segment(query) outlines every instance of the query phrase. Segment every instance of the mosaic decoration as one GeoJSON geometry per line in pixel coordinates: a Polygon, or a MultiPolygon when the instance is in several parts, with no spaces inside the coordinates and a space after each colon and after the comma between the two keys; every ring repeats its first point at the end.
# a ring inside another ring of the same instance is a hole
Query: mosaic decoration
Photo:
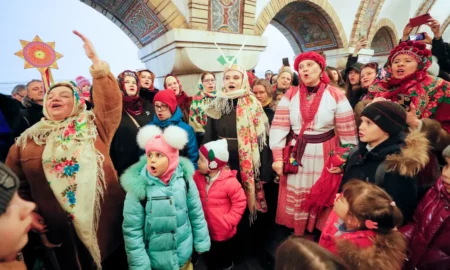
{"type": "Polygon", "coordinates": [[[329,24],[323,15],[317,10],[309,5],[304,3],[295,2],[287,5],[274,17],[274,20],[287,28],[294,37],[302,52],[309,51],[339,48],[333,32],[329,24]]]}
{"type": "Polygon", "coordinates": [[[166,32],[166,28],[147,5],[141,0],[90,0],[94,3],[97,4],[107,10],[117,18],[122,24],[128,28],[139,41],[144,46],[148,44],[166,32]]]}
{"type": "Polygon", "coordinates": [[[383,27],[378,30],[373,39],[371,45],[371,49],[375,50],[374,51],[374,56],[389,55],[390,51],[394,48],[394,45],[390,34],[388,30],[384,27],[383,27]]]}
{"type": "Polygon", "coordinates": [[[55,48],[55,42],[44,42],[37,36],[31,41],[19,40],[23,49],[15,53],[15,55],[25,60],[24,69],[32,68],[36,68],[41,73],[42,79],[44,83],[45,89],[49,89],[49,86],[54,83],[52,74],[51,73],[51,68],[58,69],[58,66],[56,61],[62,57],[62,55],[54,50],[55,48]]]}
{"type": "Polygon", "coordinates": [[[378,9],[379,5],[381,1],[377,0],[370,0],[368,4],[367,3],[366,11],[360,26],[360,30],[358,39],[362,38],[363,36],[367,37],[369,32],[372,25],[373,20],[378,9]]]}
{"type": "Polygon", "coordinates": [[[209,18],[209,25],[208,27],[210,31],[224,32],[231,33],[242,33],[243,23],[243,8],[244,0],[211,0],[209,3],[210,7],[209,18]]]}

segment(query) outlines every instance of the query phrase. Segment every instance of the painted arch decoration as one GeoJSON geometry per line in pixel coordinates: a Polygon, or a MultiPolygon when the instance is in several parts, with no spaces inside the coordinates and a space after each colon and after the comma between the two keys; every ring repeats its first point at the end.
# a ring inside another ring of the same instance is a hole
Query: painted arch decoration
{"type": "Polygon", "coordinates": [[[243,20],[244,0],[210,0],[209,3],[210,6],[209,11],[209,21],[208,30],[218,32],[237,33],[242,33],[243,29],[243,20]]]}
{"type": "Polygon", "coordinates": [[[374,56],[380,56],[389,55],[390,51],[394,48],[394,42],[388,28],[386,27],[382,27],[375,34],[370,47],[374,50],[374,56]]]}
{"type": "Polygon", "coordinates": [[[335,36],[329,24],[323,15],[319,13],[316,9],[305,3],[299,2],[295,2],[287,5],[276,14],[274,20],[286,27],[295,38],[302,52],[316,50],[336,49],[338,46],[335,36]]]}

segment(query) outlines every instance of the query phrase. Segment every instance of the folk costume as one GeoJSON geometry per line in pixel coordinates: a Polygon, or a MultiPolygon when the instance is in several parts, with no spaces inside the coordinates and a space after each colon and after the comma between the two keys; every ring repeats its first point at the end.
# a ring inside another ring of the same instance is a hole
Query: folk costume
{"type": "Polygon", "coordinates": [[[443,150],[450,142],[450,83],[439,78],[427,75],[427,70],[431,64],[431,51],[426,48],[425,44],[411,41],[401,43],[391,51],[388,60],[391,64],[397,55],[406,54],[413,57],[418,63],[418,70],[414,73],[402,79],[395,79],[392,74],[391,65],[388,65],[387,73],[385,79],[369,87],[368,97],[371,99],[378,97],[382,97],[397,102],[402,102],[402,98],[406,96],[410,98],[417,110],[417,116],[422,122],[421,130],[427,133],[431,143],[436,151],[443,150]]]}
{"type": "Polygon", "coordinates": [[[261,164],[270,164],[269,160],[263,162],[264,156],[268,156],[267,138],[269,126],[268,120],[260,103],[251,92],[246,73],[244,69],[237,65],[233,65],[226,68],[224,73],[234,70],[240,72],[243,76],[242,88],[228,92],[224,89],[218,92],[215,100],[210,104],[206,110],[208,117],[203,144],[220,139],[226,139],[228,142],[228,149],[230,156],[229,164],[231,169],[239,171],[237,177],[241,182],[247,197],[247,203],[250,214],[251,223],[256,217],[257,210],[265,212],[267,207],[263,196],[257,196],[256,191],[258,187],[262,190],[260,180],[271,181],[272,175],[261,168],[261,164]]]}
{"type": "Polygon", "coordinates": [[[153,106],[151,102],[140,97],[140,91],[137,92],[135,96],[128,96],[125,89],[125,77],[128,76],[135,78],[137,85],[137,89],[141,89],[138,76],[135,72],[127,70],[118,75],[118,83],[122,93],[122,104],[123,108],[121,121],[119,127],[114,136],[111,146],[110,155],[119,176],[130,166],[138,161],[140,152],[138,146],[135,142],[135,138],[140,128],[141,127],[146,125],[152,121],[155,114],[153,106]]]}
{"type": "Polygon", "coordinates": [[[23,199],[35,202],[39,213],[43,218],[48,229],[47,236],[52,243],[61,243],[60,247],[54,249],[56,257],[61,269],[87,269],[110,268],[105,265],[114,265],[118,268],[127,267],[122,237],[122,212],[125,195],[120,187],[115,169],[109,155],[109,147],[115,132],[119,125],[122,111],[121,94],[115,78],[109,71],[109,66],[103,62],[99,68],[90,67],[93,78],[95,108],[91,111],[86,110],[85,101],[69,82],[54,85],[45,95],[43,104],[54,87],[63,86],[73,90],[74,106],[69,118],[59,121],[52,120],[44,107],[44,118],[21,135],[9,152],[6,163],[18,176],[21,182],[19,194],[23,199]]]}
{"type": "Polygon", "coordinates": [[[197,94],[193,97],[192,102],[190,107],[189,120],[189,125],[193,127],[195,132],[197,135],[197,139],[198,143],[201,143],[201,138],[205,132],[205,128],[207,121],[207,116],[205,112],[206,109],[209,105],[215,98],[216,94],[215,90],[211,93],[206,92],[205,88],[203,85],[200,76],[198,84],[198,90],[197,94]]]}
{"type": "Polygon", "coordinates": [[[276,223],[294,229],[295,235],[303,235],[306,228],[313,228],[317,218],[301,208],[302,203],[314,184],[319,178],[323,169],[325,161],[331,151],[335,149],[339,144],[346,145],[356,145],[357,141],[356,134],[356,128],[352,109],[344,93],[340,90],[329,85],[329,79],[325,71],[325,59],[315,52],[301,53],[296,59],[294,66],[297,70],[301,60],[312,60],[319,64],[322,70],[320,83],[315,87],[307,87],[303,84],[288,91],[279,102],[270,131],[270,146],[272,150],[274,161],[283,161],[286,169],[281,178],[276,223]]]}

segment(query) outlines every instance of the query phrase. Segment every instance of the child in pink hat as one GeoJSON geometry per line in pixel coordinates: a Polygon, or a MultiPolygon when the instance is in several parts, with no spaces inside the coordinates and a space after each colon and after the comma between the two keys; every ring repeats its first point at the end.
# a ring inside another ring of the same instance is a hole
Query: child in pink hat
{"type": "Polygon", "coordinates": [[[192,269],[191,258],[194,246],[196,253],[204,253],[210,249],[210,238],[198,191],[192,177],[194,172],[194,166],[190,160],[179,156],[179,151],[183,149],[188,140],[186,131],[176,126],[169,126],[163,132],[159,127],[152,125],[147,125],[140,130],[137,137],[138,144],[145,152],[138,163],[131,166],[121,177],[121,183],[127,193],[124,208],[123,230],[128,261],[130,269],[192,269]]]}
{"type": "Polygon", "coordinates": [[[231,269],[233,266],[233,252],[236,248],[233,243],[233,237],[237,231],[237,226],[242,217],[246,207],[246,197],[242,187],[236,177],[236,171],[230,170],[227,166],[229,156],[227,140],[224,139],[210,142],[200,147],[199,154],[198,169],[194,175],[194,180],[198,188],[210,235],[212,241],[211,246],[211,250],[204,256],[209,269],[231,269]]]}

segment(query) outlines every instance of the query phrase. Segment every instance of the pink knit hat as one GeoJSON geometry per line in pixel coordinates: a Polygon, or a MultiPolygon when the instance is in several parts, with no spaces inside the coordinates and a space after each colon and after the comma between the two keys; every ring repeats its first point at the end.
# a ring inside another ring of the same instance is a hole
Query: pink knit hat
{"type": "Polygon", "coordinates": [[[91,85],[91,84],[86,78],[82,76],[78,76],[76,79],[77,86],[81,89],[82,88],[87,85],[91,85]]]}
{"type": "Polygon", "coordinates": [[[148,125],[139,130],[137,137],[137,142],[141,149],[145,150],[146,154],[153,150],[166,156],[169,161],[169,166],[165,173],[159,177],[163,182],[168,183],[173,173],[179,164],[179,150],[183,149],[188,141],[188,135],[185,130],[176,126],[170,126],[165,129],[164,132],[158,127],[154,125],[148,125]]]}

